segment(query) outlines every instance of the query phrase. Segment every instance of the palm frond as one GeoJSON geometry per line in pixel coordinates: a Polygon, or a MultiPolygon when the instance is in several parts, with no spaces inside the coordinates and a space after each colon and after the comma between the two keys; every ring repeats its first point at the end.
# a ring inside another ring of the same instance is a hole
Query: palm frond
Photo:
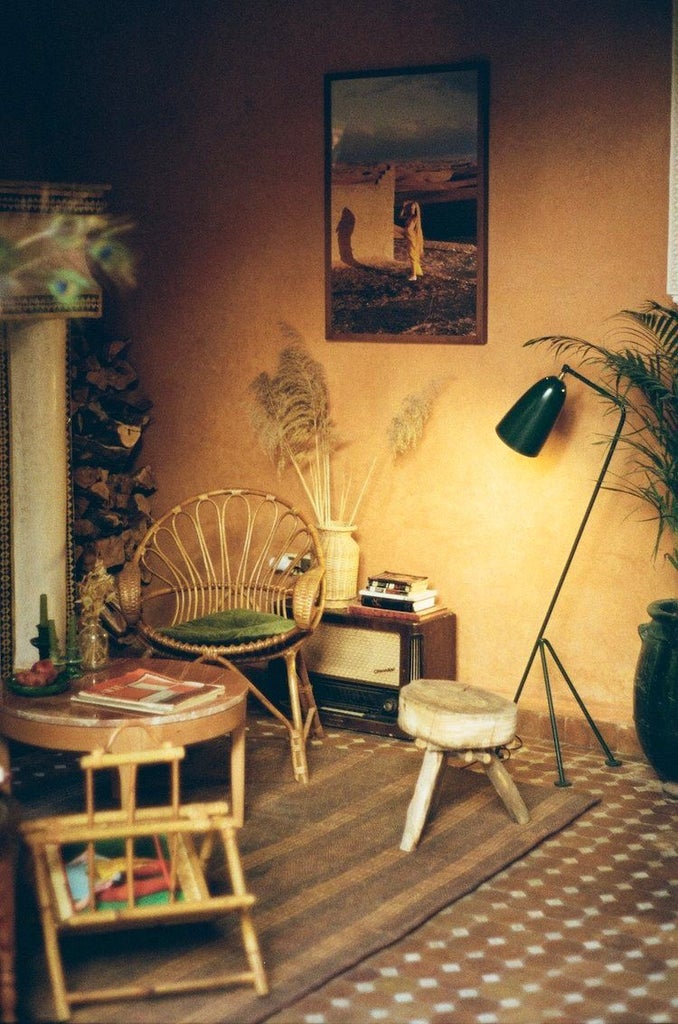
{"type": "Polygon", "coordinates": [[[626,453],[625,473],[614,486],[608,485],[607,489],[629,494],[650,506],[651,516],[657,523],[656,554],[665,531],[673,535],[674,552],[667,557],[678,568],[678,551],[675,540],[678,521],[678,306],[665,306],[649,301],[639,310],[624,309],[614,317],[610,334],[612,339],[620,339],[619,347],[606,346],[577,337],[553,335],[530,339],[526,346],[546,344],[558,357],[576,357],[582,366],[596,367],[599,383],[624,405],[628,415],[627,428],[620,441],[620,448],[626,453]]]}
{"type": "Polygon", "coordinates": [[[623,310],[620,315],[636,323],[649,338],[650,347],[654,346],[652,339],[659,342],[660,346],[665,352],[669,361],[675,365],[678,355],[678,307],[667,307],[655,302],[648,302],[640,311],[623,310]]]}

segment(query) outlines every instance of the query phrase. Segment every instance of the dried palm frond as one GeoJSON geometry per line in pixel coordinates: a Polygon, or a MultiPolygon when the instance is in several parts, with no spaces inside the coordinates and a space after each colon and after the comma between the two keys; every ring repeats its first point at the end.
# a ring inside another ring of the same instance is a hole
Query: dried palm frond
{"type": "MultiPolygon", "coordinates": [[[[330,414],[330,396],[324,369],[306,350],[303,340],[291,326],[282,323],[281,330],[289,344],[280,352],[276,373],[272,376],[265,372],[260,373],[250,385],[255,401],[250,414],[260,445],[280,471],[290,464],[294,469],[320,526],[340,522],[354,524],[378,460],[374,457],[360,484],[354,489],[351,473],[341,481],[338,494],[332,493],[332,458],[342,446],[330,414]],[[357,494],[351,504],[351,493],[357,494]]],[[[409,395],[404,401],[400,412],[392,421],[388,435],[391,450],[395,457],[417,446],[442,384],[432,383],[416,395],[409,395]]]]}
{"type": "Polygon", "coordinates": [[[435,400],[444,386],[442,382],[432,381],[418,393],[410,394],[404,398],[399,411],[391,422],[387,434],[389,446],[394,459],[417,446],[422,438],[425,426],[432,412],[435,400]]]}
{"type": "Polygon", "coordinates": [[[295,469],[319,522],[330,520],[330,456],[338,444],[330,414],[329,391],[323,366],[311,357],[296,336],[293,343],[280,352],[276,374],[272,376],[263,371],[250,385],[256,401],[252,411],[252,423],[264,450],[281,471],[288,463],[295,469]]]}

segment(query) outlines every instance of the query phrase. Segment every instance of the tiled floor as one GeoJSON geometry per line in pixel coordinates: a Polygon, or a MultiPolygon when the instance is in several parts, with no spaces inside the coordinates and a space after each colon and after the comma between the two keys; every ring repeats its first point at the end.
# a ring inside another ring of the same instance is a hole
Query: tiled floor
{"type": "MultiPolygon", "coordinates": [[[[392,946],[314,992],[293,1007],[269,1019],[272,1024],[462,1024],[676,1024],[678,1020],[678,952],[676,918],[678,888],[677,832],[678,802],[666,799],[652,771],[640,757],[624,757],[621,768],[606,768],[600,750],[585,750],[566,742],[562,743],[567,775],[574,785],[597,795],[601,802],[566,829],[392,946]]],[[[552,786],[556,777],[552,743],[543,739],[525,740],[514,754],[508,766],[513,777],[552,786]]],[[[402,742],[359,733],[331,730],[324,742],[340,744],[370,744],[402,742]]],[[[249,729],[271,730],[271,718],[253,719],[249,729]]]]}
{"type": "MultiPolygon", "coordinates": [[[[563,745],[567,774],[573,784],[598,795],[601,802],[568,828],[397,943],[270,1019],[272,1024],[370,1024],[381,1021],[408,1024],[538,1024],[551,1021],[572,1024],[673,1024],[678,1021],[678,950],[676,922],[678,899],[677,821],[678,802],[666,799],[653,772],[640,758],[626,759],[618,769],[605,768],[600,753],[563,745]]],[[[514,778],[551,785],[556,777],[552,744],[539,740],[525,743],[508,765],[514,778]]],[[[376,738],[343,732],[344,742],[380,742],[376,738]]]]}

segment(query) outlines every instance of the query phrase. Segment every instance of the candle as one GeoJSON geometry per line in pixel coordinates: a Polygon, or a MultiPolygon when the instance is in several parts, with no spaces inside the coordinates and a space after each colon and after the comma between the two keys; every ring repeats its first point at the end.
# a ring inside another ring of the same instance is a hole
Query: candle
{"type": "Polygon", "coordinates": [[[39,624],[42,626],[48,626],[48,619],[47,598],[47,594],[40,594],[40,615],[39,624]]]}
{"type": "Polygon", "coordinates": [[[77,652],[77,636],[76,621],[74,617],[70,617],[68,622],[67,631],[67,650],[69,655],[77,652]]]}
{"type": "Polygon", "coordinates": [[[55,626],[55,622],[53,619],[49,619],[48,623],[49,635],[50,656],[54,661],[58,656],[58,643],[55,626]]]}

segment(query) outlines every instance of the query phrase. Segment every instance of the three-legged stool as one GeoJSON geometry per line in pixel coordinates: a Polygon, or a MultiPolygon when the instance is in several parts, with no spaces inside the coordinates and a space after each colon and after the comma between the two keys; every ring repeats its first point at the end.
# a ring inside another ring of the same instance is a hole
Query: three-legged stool
{"type": "Polygon", "coordinates": [[[400,690],[398,722],[400,728],[415,739],[417,745],[424,749],[424,757],[412,799],[409,806],[400,849],[409,853],[415,848],[423,831],[436,788],[448,755],[460,758],[464,763],[479,762],[512,818],[521,825],[529,821],[529,811],[495,749],[510,742],[515,736],[518,706],[511,700],[481,689],[453,681],[420,679],[409,683],[400,690]]]}

